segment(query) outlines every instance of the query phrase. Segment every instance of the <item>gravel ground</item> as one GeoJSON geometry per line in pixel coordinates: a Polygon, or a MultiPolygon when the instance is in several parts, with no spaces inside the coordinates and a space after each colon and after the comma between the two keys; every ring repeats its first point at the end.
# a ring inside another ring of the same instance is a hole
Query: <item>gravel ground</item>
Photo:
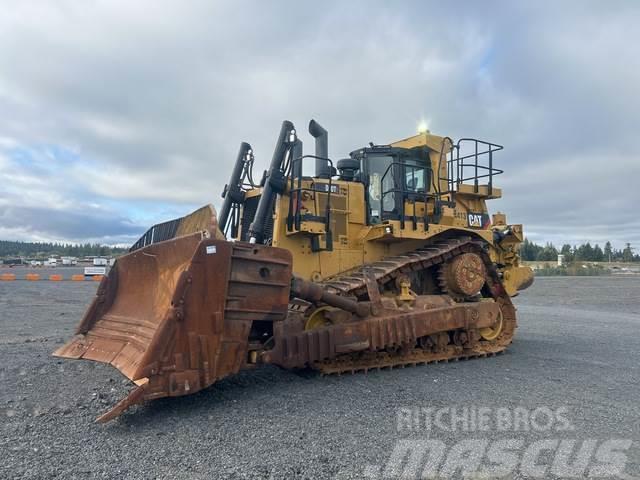
{"type": "MultiPolygon", "coordinates": [[[[635,336],[640,326],[640,277],[579,277],[571,278],[541,278],[517,299],[520,323],[516,340],[506,354],[488,359],[336,377],[320,377],[312,373],[292,373],[269,367],[238,375],[190,397],[163,399],[134,409],[105,426],[92,421],[128,391],[131,385],[112,367],[91,362],[55,359],[49,354],[69,337],[96,288],[95,283],[0,282],[0,478],[363,478],[382,478],[388,471],[394,448],[415,440],[436,439],[450,448],[464,440],[518,439],[528,445],[542,439],[595,439],[600,442],[613,438],[633,440],[627,454],[626,472],[636,476],[640,470],[640,392],[638,376],[640,357],[635,336]],[[483,431],[461,423],[454,431],[424,425],[417,409],[452,407],[459,412],[481,408],[534,411],[542,406],[562,415],[570,422],[571,430],[538,430],[483,431]],[[399,429],[398,419],[409,412],[415,413],[413,430],[399,429]]],[[[541,464],[553,462],[544,454],[537,460],[541,464]]],[[[519,472],[508,478],[522,478],[519,472]]]]}

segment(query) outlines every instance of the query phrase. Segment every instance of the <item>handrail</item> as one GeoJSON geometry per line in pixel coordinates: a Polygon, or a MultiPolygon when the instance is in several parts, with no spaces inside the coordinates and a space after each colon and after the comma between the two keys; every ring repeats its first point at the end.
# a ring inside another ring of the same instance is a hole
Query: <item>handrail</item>
{"type": "MultiPolygon", "coordinates": [[[[316,193],[321,191],[315,188],[316,182],[313,182],[313,188],[302,187],[302,164],[304,159],[312,159],[326,161],[330,171],[333,171],[333,163],[331,159],[314,155],[305,155],[291,159],[291,167],[289,195],[289,211],[287,221],[287,227],[288,231],[299,230],[301,225],[301,217],[300,213],[302,204],[302,191],[308,191],[316,193]],[[297,193],[295,203],[295,212],[293,201],[294,193],[297,193]],[[293,180],[297,180],[297,185],[296,187],[293,180]]],[[[327,243],[332,243],[331,234],[331,194],[333,185],[331,175],[329,175],[327,183],[320,183],[327,186],[327,197],[325,211],[325,228],[327,243]]]]}
{"type": "Polygon", "coordinates": [[[493,167],[493,154],[498,151],[502,150],[504,146],[485,141],[471,138],[461,138],[451,147],[450,154],[450,158],[447,162],[448,182],[449,193],[458,190],[460,184],[469,181],[473,181],[475,194],[479,192],[479,180],[483,178],[488,178],[488,192],[490,196],[493,192],[493,176],[501,174],[505,171],[493,167]],[[460,156],[462,142],[473,142],[473,153],[460,156]],[[488,156],[488,165],[479,164],[479,159],[486,155],[488,156]],[[473,174],[465,177],[465,168],[473,168],[473,174]],[[479,146],[483,146],[487,149],[479,152],[479,146]],[[464,162],[469,159],[473,159],[473,162],[464,162]]]}

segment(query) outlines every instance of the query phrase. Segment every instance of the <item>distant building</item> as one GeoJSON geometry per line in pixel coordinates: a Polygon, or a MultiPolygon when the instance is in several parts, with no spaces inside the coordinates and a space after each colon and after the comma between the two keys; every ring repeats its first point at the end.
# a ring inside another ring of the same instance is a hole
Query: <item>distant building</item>
{"type": "Polygon", "coordinates": [[[12,266],[17,265],[21,265],[25,263],[22,258],[7,258],[9,259],[4,259],[2,263],[5,265],[9,265],[12,266]]]}

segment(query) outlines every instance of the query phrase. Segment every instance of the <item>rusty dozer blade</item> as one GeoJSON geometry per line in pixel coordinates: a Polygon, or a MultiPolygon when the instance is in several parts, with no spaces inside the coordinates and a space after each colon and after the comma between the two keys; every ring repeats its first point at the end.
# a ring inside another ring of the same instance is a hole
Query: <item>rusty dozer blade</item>
{"type": "Polygon", "coordinates": [[[284,249],[213,239],[209,229],[143,246],[120,257],[99,286],[95,297],[80,323],[73,338],[53,354],[60,357],[92,360],[111,364],[138,386],[97,421],[104,422],[116,417],[132,405],[157,398],[190,394],[207,387],[222,377],[235,373],[246,365],[249,336],[253,320],[279,321],[286,317],[291,275],[291,254],[284,249]]]}

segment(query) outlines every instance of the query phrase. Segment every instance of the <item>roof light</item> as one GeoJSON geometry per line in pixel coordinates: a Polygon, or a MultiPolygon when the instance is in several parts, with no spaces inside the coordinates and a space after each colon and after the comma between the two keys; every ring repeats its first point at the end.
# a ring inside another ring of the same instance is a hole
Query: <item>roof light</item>
{"type": "Polygon", "coordinates": [[[429,133],[428,126],[426,120],[421,120],[418,124],[418,125],[417,129],[419,134],[429,133]]]}

